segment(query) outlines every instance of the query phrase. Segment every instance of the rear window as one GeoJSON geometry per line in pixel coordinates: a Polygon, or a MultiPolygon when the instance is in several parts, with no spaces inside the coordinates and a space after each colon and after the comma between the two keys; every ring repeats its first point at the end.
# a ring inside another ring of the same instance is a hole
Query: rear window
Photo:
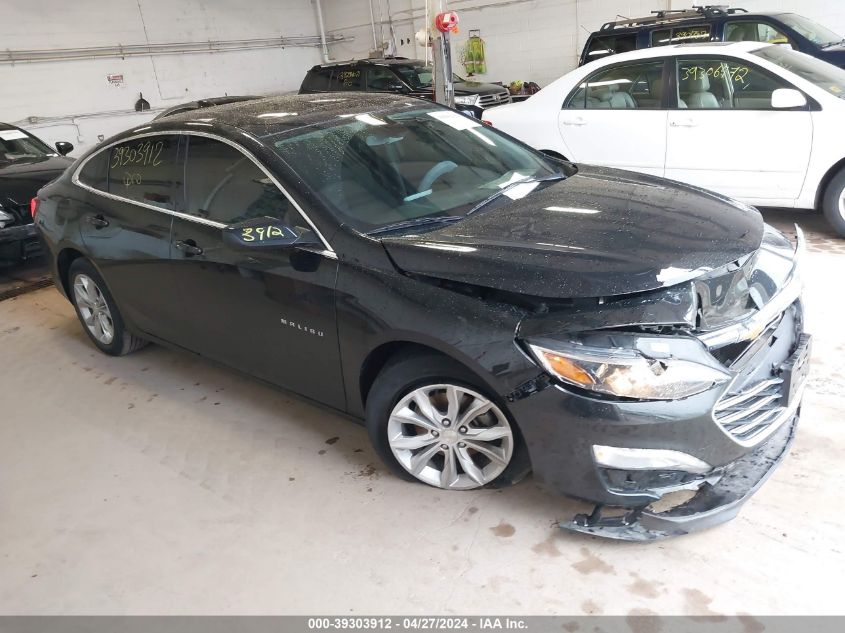
{"type": "Polygon", "coordinates": [[[611,35],[594,37],[589,41],[584,61],[587,62],[606,56],[636,50],[636,34],[628,34],[626,35],[611,35]]]}
{"type": "Polygon", "coordinates": [[[652,32],[651,37],[651,44],[653,47],[673,44],[696,43],[711,41],[711,27],[708,23],[704,25],[677,27],[657,30],[652,32]]]}
{"type": "Polygon", "coordinates": [[[318,69],[309,71],[301,87],[302,90],[319,91],[331,91],[331,79],[332,73],[331,69],[318,69]]]}

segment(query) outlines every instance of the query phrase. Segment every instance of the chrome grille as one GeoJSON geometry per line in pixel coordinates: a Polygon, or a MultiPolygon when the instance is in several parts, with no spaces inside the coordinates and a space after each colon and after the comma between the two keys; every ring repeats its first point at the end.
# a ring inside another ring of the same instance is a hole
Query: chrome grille
{"type": "Polygon", "coordinates": [[[741,441],[746,441],[767,429],[772,424],[779,421],[786,408],[781,406],[782,396],[781,387],[784,381],[780,378],[772,378],[755,384],[739,392],[727,393],[719,400],[714,408],[714,416],[717,422],[729,433],[735,438],[741,441]]]}
{"type": "Polygon", "coordinates": [[[498,105],[502,105],[511,102],[510,93],[506,90],[491,94],[485,94],[480,96],[478,104],[481,108],[486,108],[498,105]]]}

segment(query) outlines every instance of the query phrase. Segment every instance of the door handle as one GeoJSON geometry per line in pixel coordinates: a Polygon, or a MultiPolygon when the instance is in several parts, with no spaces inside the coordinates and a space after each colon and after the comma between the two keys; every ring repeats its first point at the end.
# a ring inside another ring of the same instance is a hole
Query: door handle
{"type": "Polygon", "coordinates": [[[580,117],[576,117],[576,118],[568,120],[564,120],[563,124],[567,126],[583,126],[587,124],[587,121],[580,117]]]}
{"type": "Polygon", "coordinates": [[[689,119],[682,121],[671,121],[670,124],[671,127],[684,127],[691,128],[699,126],[694,120],[689,119]]]}
{"type": "Polygon", "coordinates": [[[105,228],[109,226],[109,221],[104,218],[101,214],[91,216],[86,217],[87,224],[88,223],[97,229],[105,228]]]}
{"type": "Polygon", "coordinates": [[[191,257],[203,254],[203,249],[197,245],[193,240],[189,240],[181,241],[181,240],[174,243],[177,249],[183,252],[186,257],[191,257]]]}

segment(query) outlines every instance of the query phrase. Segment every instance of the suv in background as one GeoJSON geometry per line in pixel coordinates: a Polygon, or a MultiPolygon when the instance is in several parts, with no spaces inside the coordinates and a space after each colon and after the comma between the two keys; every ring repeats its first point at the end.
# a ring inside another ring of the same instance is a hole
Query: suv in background
{"type": "MultiPolygon", "coordinates": [[[[346,91],[366,91],[386,93],[404,94],[433,100],[434,95],[433,76],[433,67],[420,60],[397,57],[346,61],[314,66],[307,74],[301,85],[300,94],[346,91]]],[[[484,109],[512,102],[509,91],[501,85],[468,81],[453,74],[455,101],[456,107],[467,106],[484,109]]]]}
{"type": "Polygon", "coordinates": [[[644,48],[685,43],[752,41],[787,46],[845,69],[845,40],[833,31],[798,14],[782,12],[766,13],[751,13],[741,8],[729,8],[721,5],[698,7],[688,10],[671,10],[653,11],[651,16],[606,23],[589,37],[582,52],[579,65],[610,55],[644,48]]]}

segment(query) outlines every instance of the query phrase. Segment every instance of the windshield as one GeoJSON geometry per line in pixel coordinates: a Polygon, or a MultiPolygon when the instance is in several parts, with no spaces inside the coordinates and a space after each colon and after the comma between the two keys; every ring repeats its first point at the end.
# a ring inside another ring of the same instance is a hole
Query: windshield
{"type": "Polygon", "coordinates": [[[0,129],[0,162],[13,162],[31,160],[56,155],[56,152],[44,143],[35,137],[19,129],[0,129]]]}
{"type": "Polygon", "coordinates": [[[807,81],[812,83],[839,98],[845,98],[845,70],[811,56],[780,46],[766,46],[751,53],[797,75],[807,81]]]}
{"type": "Polygon", "coordinates": [[[458,221],[482,203],[492,202],[492,195],[501,192],[502,203],[521,198],[542,184],[538,180],[556,177],[568,166],[514,142],[487,126],[456,112],[435,106],[420,108],[418,103],[406,103],[389,111],[346,115],[334,120],[308,127],[274,143],[276,151],[311,189],[318,194],[340,221],[363,233],[395,225],[431,225],[433,220],[458,221]]]}
{"type": "MultiPolygon", "coordinates": [[[[392,67],[412,89],[424,89],[432,87],[434,72],[433,67],[421,64],[413,65],[397,65],[392,67]]],[[[453,73],[453,82],[463,82],[466,80],[453,73]]]]}
{"type": "Polygon", "coordinates": [[[778,16],[782,22],[796,31],[814,43],[822,47],[841,42],[844,38],[827,28],[809,19],[797,14],[786,13],[778,16]]]}

